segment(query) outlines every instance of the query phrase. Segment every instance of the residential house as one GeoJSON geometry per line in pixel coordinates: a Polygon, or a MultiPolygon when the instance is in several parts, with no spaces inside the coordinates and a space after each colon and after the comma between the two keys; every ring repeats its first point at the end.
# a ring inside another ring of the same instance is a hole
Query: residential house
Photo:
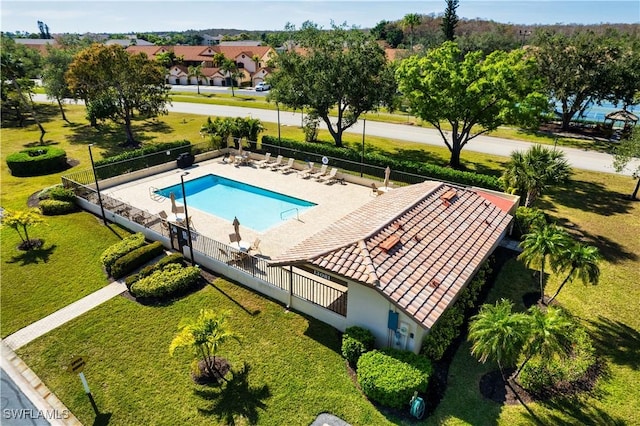
{"type": "Polygon", "coordinates": [[[217,45],[213,46],[127,46],[127,51],[135,53],[144,52],[151,58],[155,58],[159,54],[172,51],[176,57],[181,59],[181,63],[170,68],[166,79],[168,84],[196,84],[195,78],[188,78],[188,67],[201,65],[203,74],[207,77],[200,84],[214,86],[224,86],[228,84],[227,80],[220,70],[214,66],[213,59],[216,54],[221,53],[228,59],[232,59],[236,64],[241,75],[238,79],[239,83],[246,83],[252,85],[264,80],[271,71],[267,66],[268,61],[275,55],[275,50],[268,46],[254,46],[238,45],[228,46],[217,45]]]}
{"type": "Polygon", "coordinates": [[[519,198],[515,196],[474,188],[463,188],[440,182],[428,181],[420,184],[392,189],[277,257],[270,265],[295,267],[324,280],[333,285],[348,289],[347,309],[345,326],[361,326],[372,331],[378,347],[394,347],[419,353],[423,339],[445,311],[450,307],[508,232],[519,198]]]}

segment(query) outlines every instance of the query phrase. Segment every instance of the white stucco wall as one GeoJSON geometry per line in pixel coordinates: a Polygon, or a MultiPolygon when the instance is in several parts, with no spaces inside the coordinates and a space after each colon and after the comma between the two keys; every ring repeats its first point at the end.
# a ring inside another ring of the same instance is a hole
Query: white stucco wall
{"type": "Polygon", "coordinates": [[[376,338],[376,347],[385,347],[392,346],[401,349],[410,350],[418,354],[424,332],[415,321],[402,313],[377,291],[356,283],[350,282],[348,292],[348,302],[346,323],[347,327],[352,326],[359,326],[370,330],[376,338]],[[399,313],[398,325],[405,323],[408,329],[406,336],[401,336],[399,345],[395,344],[394,334],[388,328],[389,310],[399,313]]]}

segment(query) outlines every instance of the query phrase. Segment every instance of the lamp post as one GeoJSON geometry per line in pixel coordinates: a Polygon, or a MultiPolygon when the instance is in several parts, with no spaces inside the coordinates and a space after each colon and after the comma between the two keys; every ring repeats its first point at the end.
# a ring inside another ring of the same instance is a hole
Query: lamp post
{"type": "Polygon", "coordinates": [[[280,103],[276,102],[277,112],[278,133],[278,155],[280,155],[281,136],[280,121],[280,115],[279,104],[280,103]]]}
{"type": "Polygon", "coordinates": [[[185,190],[184,181],[184,176],[189,175],[189,172],[185,172],[180,175],[181,183],[181,187],[183,196],[185,212],[185,216],[187,231],[188,240],[190,251],[191,262],[193,266],[195,263],[193,251],[193,247],[190,227],[188,211],[187,204],[187,195],[185,190]]]}
{"type": "Polygon", "coordinates": [[[361,177],[363,177],[364,158],[365,148],[365,134],[366,120],[366,116],[363,120],[363,127],[362,142],[361,161],[361,177]]]}
{"type": "Polygon", "coordinates": [[[107,223],[103,205],[101,198],[101,195],[99,187],[97,175],[93,158],[92,153],[91,146],[92,148],[93,144],[89,144],[88,147],[90,158],[92,169],[94,176],[94,180],[98,197],[98,199],[104,224],[107,225],[107,223]]]}

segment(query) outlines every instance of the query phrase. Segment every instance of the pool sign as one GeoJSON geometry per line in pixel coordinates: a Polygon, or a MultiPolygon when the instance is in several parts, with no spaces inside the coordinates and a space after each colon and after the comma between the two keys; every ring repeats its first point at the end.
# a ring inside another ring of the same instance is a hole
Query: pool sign
{"type": "Polygon", "coordinates": [[[327,165],[329,161],[327,157],[325,156],[323,156],[322,159],[322,164],[327,165]]]}
{"type": "Polygon", "coordinates": [[[82,357],[77,357],[72,360],[70,364],[69,363],[68,371],[74,373],[78,373],[78,374],[82,372],[86,363],[85,362],[82,357]]]}

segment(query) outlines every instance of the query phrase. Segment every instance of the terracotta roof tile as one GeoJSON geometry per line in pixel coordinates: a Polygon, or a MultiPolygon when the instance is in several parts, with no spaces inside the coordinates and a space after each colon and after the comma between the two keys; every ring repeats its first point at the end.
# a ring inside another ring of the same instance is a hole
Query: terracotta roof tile
{"type": "Polygon", "coordinates": [[[398,307],[411,315],[425,327],[430,328],[449,305],[453,302],[486,257],[491,253],[510,224],[511,216],[493,203],[472,190],[460,188],[438,182],[427,181],[423,183],[395,189],[375,199],[289,250],[273,261],[272,265],[299,264],[308,263],[370,286],[380,292],[398,307]],[[400,241],[386,250],[380,246],[392,236],[400,241]],[[440,198],[449,191],[446,199],[440,198]]]}

